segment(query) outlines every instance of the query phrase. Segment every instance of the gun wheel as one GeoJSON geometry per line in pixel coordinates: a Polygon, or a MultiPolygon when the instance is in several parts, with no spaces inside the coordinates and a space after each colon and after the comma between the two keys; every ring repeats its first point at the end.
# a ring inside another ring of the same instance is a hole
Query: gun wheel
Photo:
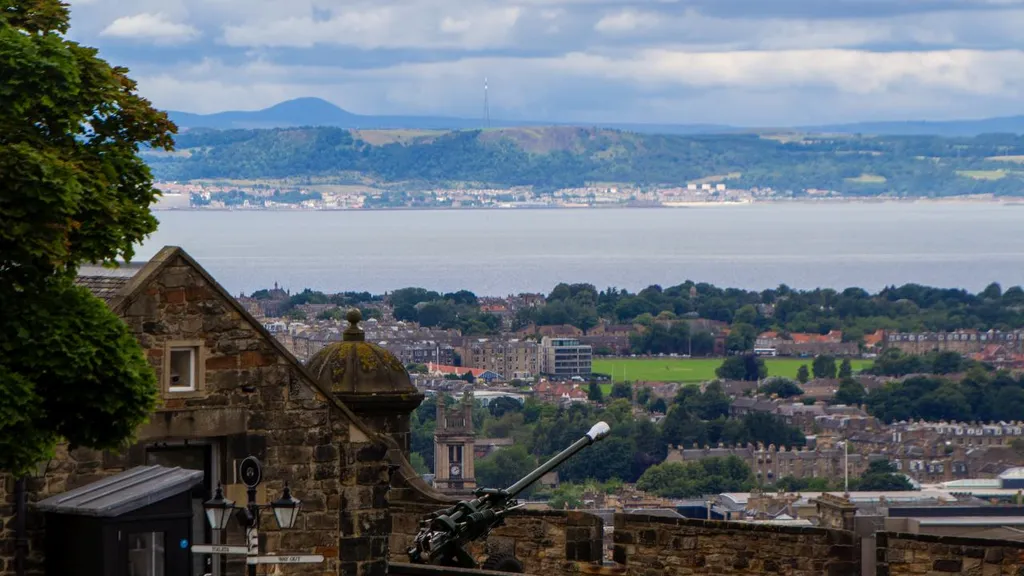
{"type": "Polygon", "coordinates": [[[498,554],[487,557],[481,568],[485,570],[514,573],[524,573],[524,568],[522,563],[511,554],[498,554]]]}

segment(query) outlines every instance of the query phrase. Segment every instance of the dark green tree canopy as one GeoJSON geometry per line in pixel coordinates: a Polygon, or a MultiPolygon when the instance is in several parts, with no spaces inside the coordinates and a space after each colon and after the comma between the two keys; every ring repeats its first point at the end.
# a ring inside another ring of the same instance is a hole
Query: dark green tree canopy
{"type": "Polygon", "coordinates": [[[108,263],[133,257],[135,246],[157,228],[149,209],[157,194],[148,168],[138,154],[141,145],[170,150],[175,127],[139,95],[125,68],[111,66],[97,57],[97,51],[68,40],[69,8],[56,0],[0,0],[0,239],[0,470],[21,473],[50,454],[58,441],[97,448],[115,448],[128,439],[156,405],[155,376],[129,329],[99,300],[72,283],[80,263],[108,263]]]}

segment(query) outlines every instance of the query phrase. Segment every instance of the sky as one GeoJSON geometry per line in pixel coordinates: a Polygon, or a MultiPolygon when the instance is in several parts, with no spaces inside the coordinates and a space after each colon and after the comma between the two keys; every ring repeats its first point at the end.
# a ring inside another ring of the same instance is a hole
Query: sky
{"type": "Polygon", "coordinates": [[[491,118],[567,122],[717,123],[738,126],[787,126],[862,121],[979,118],[1024,113],[1024,0],[183,0],[70,0],[72,15],[71,39],[96,47],[110,63],[129,67],[143,94],[162,109],[202,113],[260,109],[296,97],[321,97],[354,113],[483,117],[485,77],[491,118]]]}

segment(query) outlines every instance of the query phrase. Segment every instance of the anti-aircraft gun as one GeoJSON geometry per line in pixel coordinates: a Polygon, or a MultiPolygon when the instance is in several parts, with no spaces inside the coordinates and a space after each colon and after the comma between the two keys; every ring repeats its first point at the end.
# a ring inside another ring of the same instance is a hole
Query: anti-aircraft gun
{"type": "MultiPolygon", "coordinates": [[[[475,499],[459,502],[453,506],[428,515],[420,523],[421,528],[408,552],[410,561],[414,563],[467,568],[477,568],[476,562],[464,547],[468,543],[486,537],[493,529],[503,525],[506,514],[521,506],[516,499],[518,495],[546,474],[583,449],[609,435],[610,427],[604,422],[598,422],[582,437],[570,446],[506,489],[480,488],[474,491],[475,499]]],[[[484,566],[493,569],[521,573],[522,567],[513,559],[511,564],[484,566]]]]}

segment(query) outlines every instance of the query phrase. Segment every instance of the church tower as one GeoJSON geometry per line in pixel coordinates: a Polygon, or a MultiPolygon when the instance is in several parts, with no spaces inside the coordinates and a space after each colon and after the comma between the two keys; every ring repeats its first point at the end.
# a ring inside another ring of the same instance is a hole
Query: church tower
{"type": "Polygon", "coordinates": [[[472,415],[473,396],[467,392],[456,406],[447,408],[444,395],[439,396],[437,402],[437,421],[434,439],[435,447],[434,470],[435,474],[434,485],[438,490],[448,493],[464,493],[474,490],[476,486],[474,475],[474,435],[472,415]]]}

